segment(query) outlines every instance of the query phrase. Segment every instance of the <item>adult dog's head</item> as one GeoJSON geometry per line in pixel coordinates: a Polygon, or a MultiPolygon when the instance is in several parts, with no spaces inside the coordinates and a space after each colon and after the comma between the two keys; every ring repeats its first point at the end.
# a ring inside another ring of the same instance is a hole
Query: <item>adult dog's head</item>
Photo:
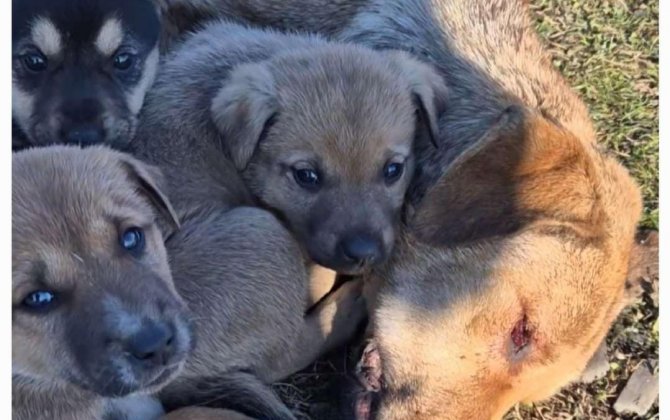
{"type": "Polygon", "coordinates": [[[357,418],[396,419],[498,419],[517,402],[543,399],[578,376],[605,335],[623,304],[623,293],[635,228],[641,212],[640,192],[622,166],[558,126],[532,111],[511,107],[481,140],[457,159],[417,207],[393,260],[368,281],[379,286],[372,316],[374,335],[361,363],[365,392],[358,395],[357,418]]]}

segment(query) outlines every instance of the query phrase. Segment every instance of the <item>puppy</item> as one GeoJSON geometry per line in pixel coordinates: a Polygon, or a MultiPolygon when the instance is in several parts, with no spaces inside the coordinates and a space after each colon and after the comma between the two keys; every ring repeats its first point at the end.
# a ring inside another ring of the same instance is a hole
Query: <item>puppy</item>
{"type": "Polygon", "coordinates": [[[248,29],[231,23],[217,22],[209,25],[186,41],[168,57],[152,90],[148,95],[138,134],[131,147],[134,153],[161,167],[167,176],[172,196],[178,212],[184,212],[205,202],[224,208],[230,206],[231,194],[222,188],[235,170],[240,171],[245,184],[259,205],[274,212],[297,238],[314,262],[344,274],[356,274],[384,261],[393,247],[396,226],[406,190],[414,171],[414,149],[435,148],[438,118],[443,108],[439,99],[446,96],[442,82],[431,68],[400,52],[375,52],[355,45],[331,44],[319,38],[248,29]]]}
{"type": "Polygon", "coordinates": [[[13,149],[60,143],[88,145],[104,143],[117,148],[124,146],[134,134],[137,116],[143,103],[145,93],[154,79],[158,63],[158,41],[160,30],[158,12],[151,0],[82,0],[60,1],[38,0],[14,0],[12,6],[12,83],[13,149]]]}
{"type": "Polygon", "coordinates": [[[178,374],[191,347],[191,331],[185,316],[185,305],[175,290],[159,225],[167,227],[177,224],[173,211],[158,187],[155,170],[129,156],[98,147],[84,149],[65,146],[55,146],[14,153],[12,165],[12,364],[13,414],[16,419],[153,419],[163,413],[160,403],[147,395],[158,390],[178,374]]]}

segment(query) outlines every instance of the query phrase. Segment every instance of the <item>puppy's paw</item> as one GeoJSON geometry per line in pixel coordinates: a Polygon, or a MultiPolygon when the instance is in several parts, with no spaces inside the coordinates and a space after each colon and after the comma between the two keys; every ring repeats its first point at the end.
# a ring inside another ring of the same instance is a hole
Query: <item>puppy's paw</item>
{"type": "Polygon", "coordinates": [[[157,420],[163,417],[164,412],[163,407],[157,398],[147,395],[133,395],[115,399],[110,399],[107,406],[106,418],[117,418],[127,420],[157,420]]]}
{"type": "Polygon", "coordinates": [[[315,309],[309,316],[315,318],[320,326],[322,333],[326,334],[327,340],[327,346],[331,349],[347,342],[355,333],[367,314],[365,300],[362,293],[363,288],[363,284],[362,280],[352,280],[343,284],[320,302],[315,309]]]}

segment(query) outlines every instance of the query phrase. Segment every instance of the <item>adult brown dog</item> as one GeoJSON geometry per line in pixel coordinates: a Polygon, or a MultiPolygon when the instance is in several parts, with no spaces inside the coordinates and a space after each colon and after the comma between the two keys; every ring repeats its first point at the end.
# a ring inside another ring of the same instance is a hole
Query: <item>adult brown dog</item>
{"type": "Polygon", "coordinates": [[[370,392],[359,395],[357,418],[452,418],[500,418],[513,404],[546,398],[567,382],[577,378],[625,303],[623,296],[630,249],[641,207],[638,189],[621,166],[569,132],[531,111],[516,108],[509,110],[479,144],[459,158],[422,200],[395,257],[386,268],[368,280],[371,291],[376,288],[371,342],[366,349],[360,366],[363,386],[370,392]]]}
{"type": "Polygon", "coordinates": [[[185,306],[174,287],[157,218],[166,226],[176,223],[170,205],[158,188],[153,170],[132,157],[97,147],[85,149],[61,146],[33,149],[15,154],[12,163],[12,235],[12,321],[13,413],[16,419],[51,419],[154,418],[162,412],[160,403],[145,395],[156,391],[178,374],[191,347],[191,333],[185,314],[185,306]]]}
{"type": "Polygon", "coordinates": [[[356,404],[358,418],[402,419],[450,418],[499,418],[513,403],[544,398],[577,376],[597,347],[623,303],[623,290],[634,231],[640,212],[639,191],[625,170],[617,162],[597,149],[595,132],[585,107],[552,66],[531,25],[525,1],[481,0],[346,0],[342,2],[185,0],[176,2],[212,14],[233,14],[257,24],[325,33],[339,40],[353,41],[378,49],[403,49],[436,66],[448,87],[447,112],[440,120],[440,151],[421,156],[412,196],[416,208],[392,262],[368,279],[368,295],[372,301],[373,343],[364,354],[361,366],[367,390],[356,404]]]}

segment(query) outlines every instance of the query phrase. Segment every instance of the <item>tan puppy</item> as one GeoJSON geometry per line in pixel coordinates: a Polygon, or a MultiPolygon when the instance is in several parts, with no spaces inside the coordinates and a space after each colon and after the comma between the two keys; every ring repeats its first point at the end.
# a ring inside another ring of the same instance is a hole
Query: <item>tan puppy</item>
{"type": "Polygon", "coordinates": [[[15,419],[152,419],[162,413],[161,404],[144,394],[160,389],[180,371],[191,345],[191,335],[185,316],[185,305],[175,291],[158,222],[165,226],[176,225],[171,207],[157,186],[155,171],[129,156],[98,147],[84,149],[63,146],[28,150],[14,155],[12,165],[12,235],[12,332],[13,414],[15,419]]]}
{"type": "Polygon", "coordinates": [[[431,68],[399,52],[376,52],[359,46],[329,43],[318,38],[255,30],[224,22],[209,25],[192,36],[166,59],[154,87],[148,95],[137,137],[132,147],[135,153],[161,166],[168,179],[177,211],[184,214],[207,203],[223,208],[231,206],[230,175],[238,170],[258,204],[278,215],[306,250],[311,260],[341,273],[359,273],[386,260],[393,246],[396,226],[407,187],[413,174],[415,149],[434,149],[437,119],[442,109],[438,100],[446,95],[442,83],[431,68]]]}

